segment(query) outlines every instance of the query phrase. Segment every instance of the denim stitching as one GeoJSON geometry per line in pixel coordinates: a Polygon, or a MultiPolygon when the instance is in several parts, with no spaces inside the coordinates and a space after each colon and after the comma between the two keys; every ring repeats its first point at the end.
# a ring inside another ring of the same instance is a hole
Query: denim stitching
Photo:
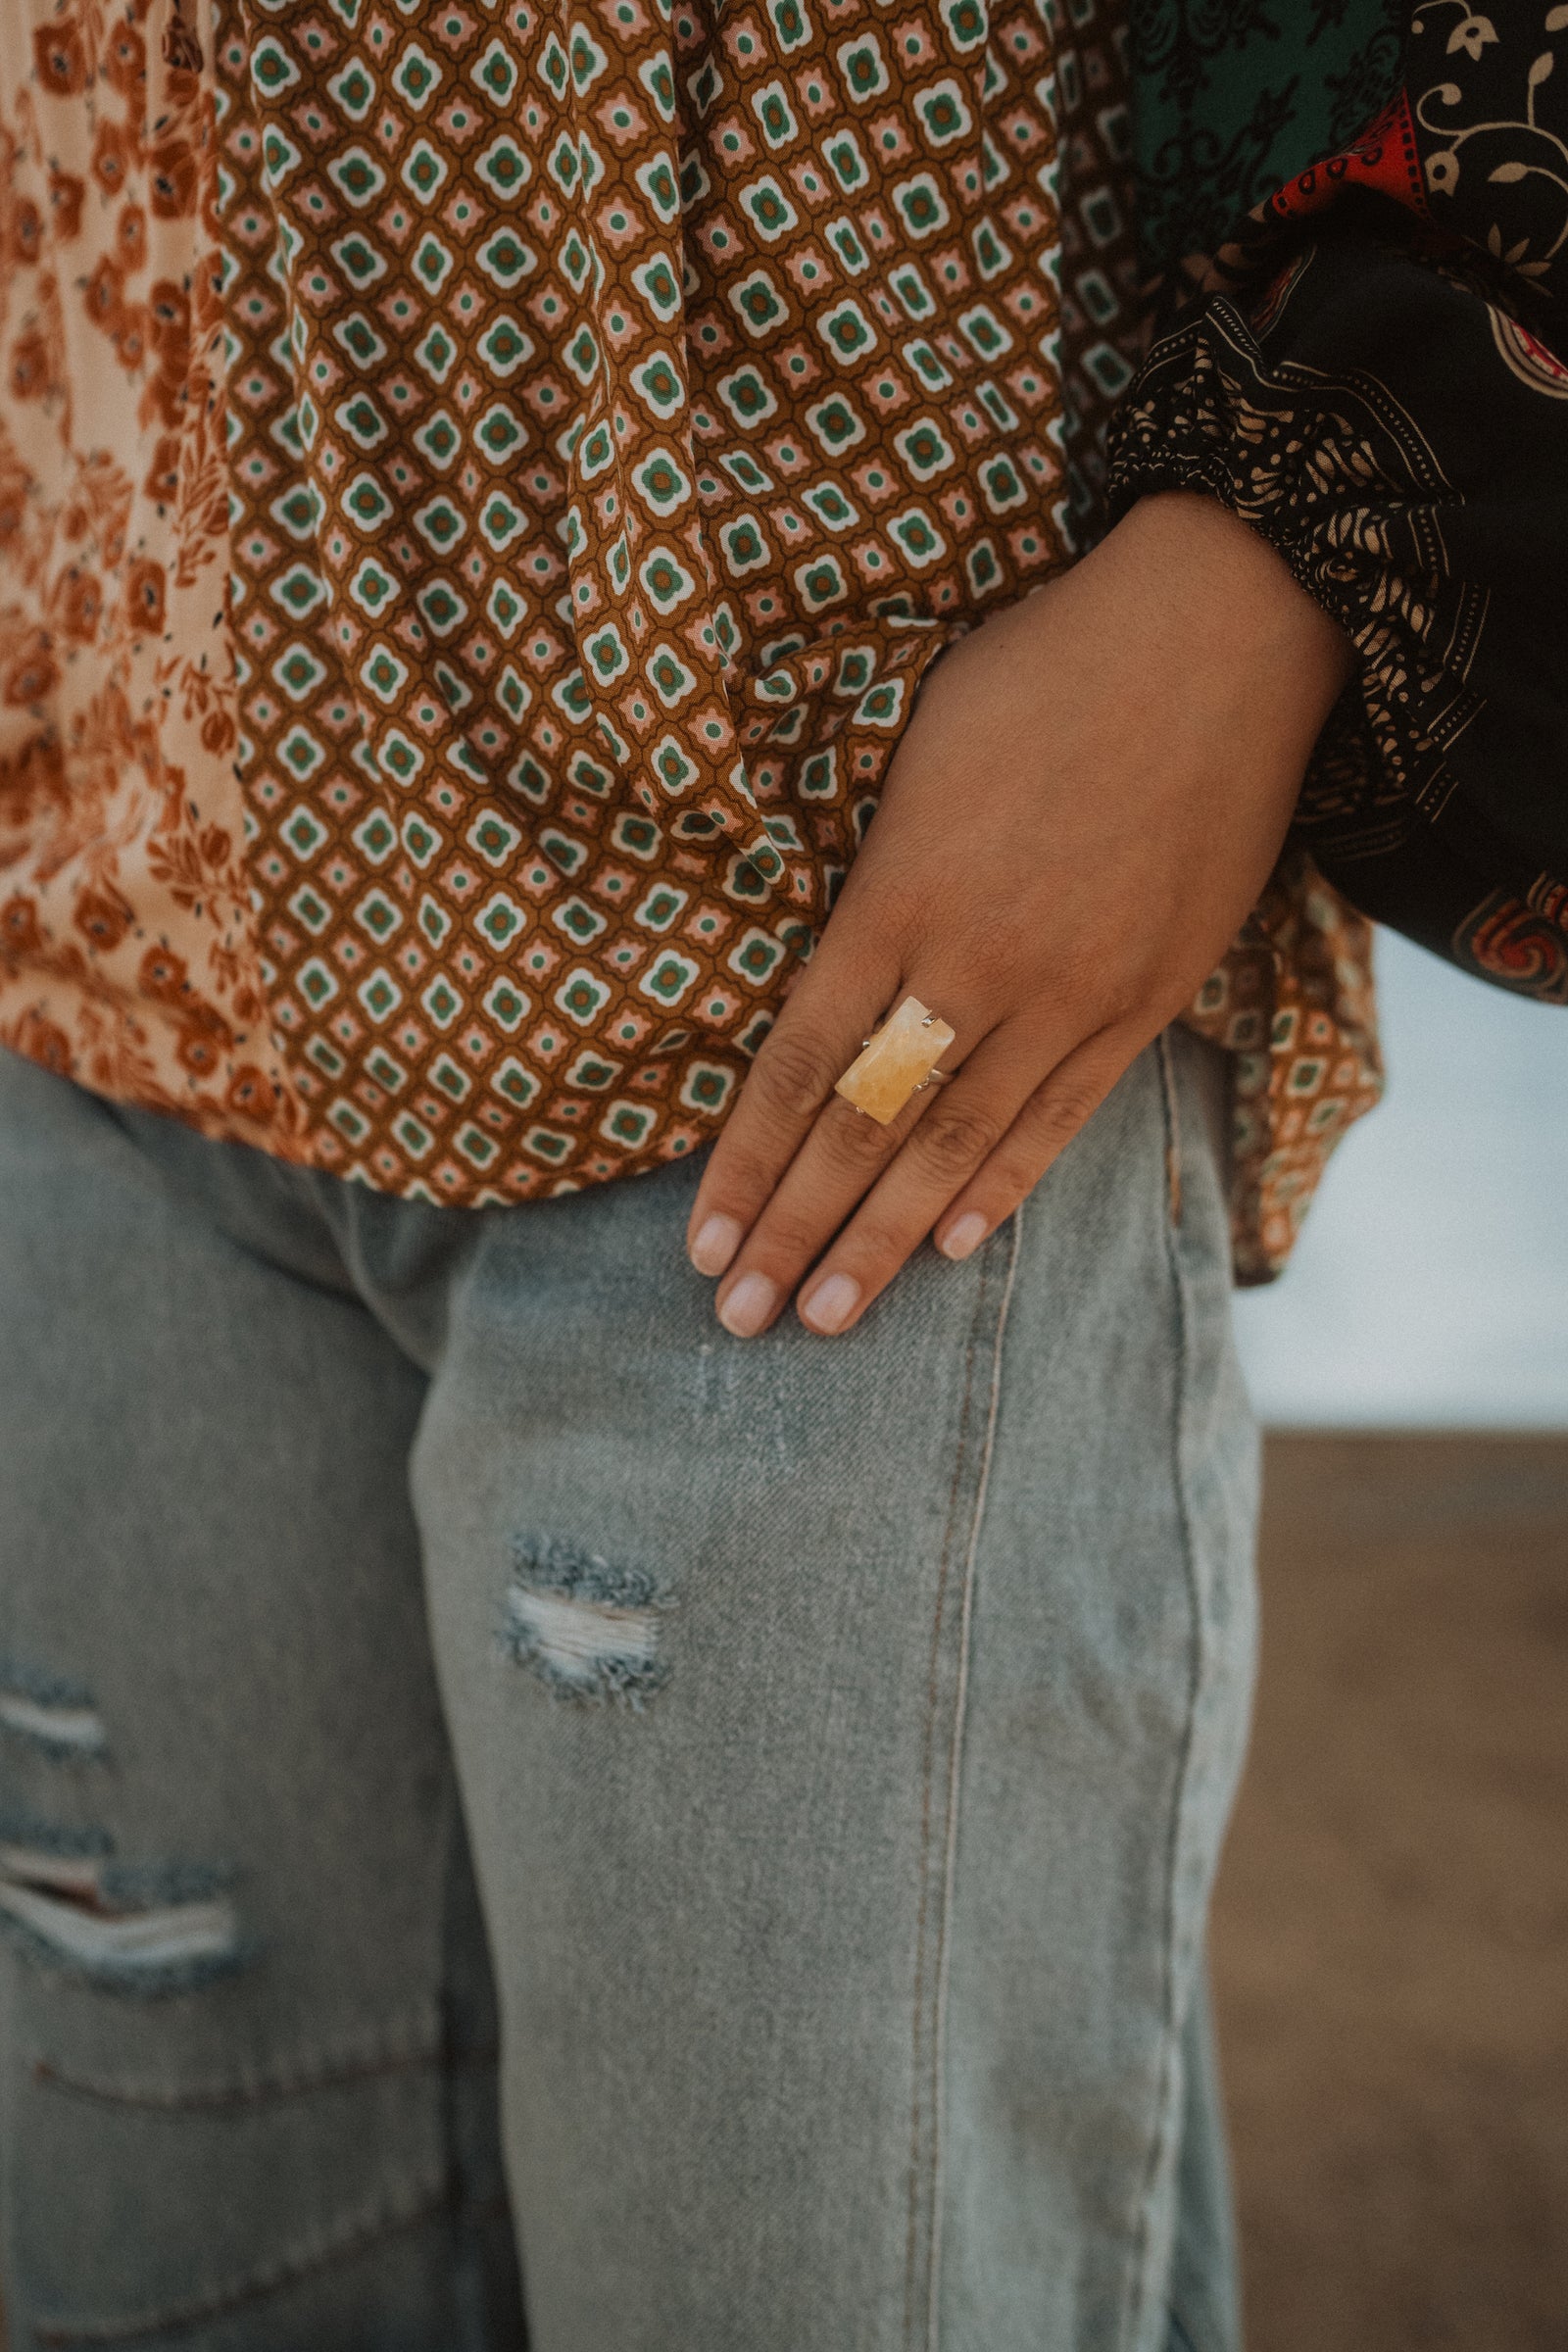
{"type": "Polygon", "coordinates": [[[924,1730],[920,1827],[920,1894],[916,1920],[915,1958],[911,2029],[911,2108],[906,2258],[905,2337],[907,2352],[913,2352],[920,2169],[922,2064],[921,2059],[935,1729],[941,1639],[947,1583],[958,1499],[968,1442],[969,1408],[978,1340],[986,1298],[989,1256],[980,1265],[974,1311],[966,1344],[963,1390],[959,1408],[957,1441],[934,1604],[924,1730]]]}
{"type": "MultiPolygon", "coordinates": [[[[925,2062],[928,1957],[933,1871],[933,1799],[937,1768],[937,1717],[944,1632],[948,1622],[949,1578],[958,1535],[961,1494],[972,1448],[973,1384],[994,1284],[995,1251],[989,1250],[981,1263],[974,1309],[967,1338],[956,1447],[933,1610],[924,1733],[920,1826],[920,1894],[917,1914],[912,2017],[910,2150],[906,2260],[905,2339],[908,2352],[929,2344],[935,2323],[935,2195],[937,2180],[938,2078],[925,2062]],[[926,2200],[926,2325],[919,2328],[917,2306],[922,2193],[926,2200]],[[929,2157],[923,2156],[922,2137],[930,2138],[929,2157]],[[926,2097],[928,2076],[932,2089],[928,2105],[926,2097]]],[[[932,1995],[931,2040],[935,2043],[941,1982],[932,1995]]],[[[1010,1296],[1012,1256],[1004,1295],[1010,1296]]]]}
{"type": "Polygon", "coordinates": [[[1165,1170],[1166,1203],[1170,1225],[1181,1226],[1183,1211],[1182,1148],[1182,1126],[1175,1066],[1167,1033],[1162,1033],[1158,1043],[1157,1058],[1160,1075],[1165,1123],[1165,1170]]]}
{"type": "MultiPolygon", "coordinates": [[[[440,2018],[432,2008],[408,2017],[382,2033],[257,2072],[171,2085],[144,2079],[79,2075],[46,2056],[33,2062],[30,2075],[36,2083],[57,2093],[105,2104],[169,2112],[213,2112],[305,2098],[397,2073],[439,2066],[446,2060],[440,2018]]],[[[494,2063],[494,2047],[462,2054],[459,2065],[494,2063]]]]}
{"type": "Polygon", "coordinates": [[[942,2176],[946,2026],[962,1762],[976,1570],[1000,1409],[1004,1335],[1020,1255],[1024,1206],[1021,1202],[1012,1214],[1008,1259],[992,1341],[992,1374],[980,1467],[965,1557],[958,1646],[958,1671],[949,1786],[949,1803],[939,1944],[933,2060],[933,2101],[930,2247],[928,2301],[928,2352],[939,2352],[942,2239],[942,2176]]]}
{"type": "Polygon", "coordinates": [[[1171,1154],[1180,1152],[1181,1139],[1177,1107],[1177,1079],[1168,1030],[1156,1042],[1165,1128],[1165,1165],[1162,1192],[1164,1248],[1171,1278],[1177,1346],[1177,1372],[1170,1426],[1173,1480],[1192,1629],[1187,1711],[1173,1788],[1166,1845],[1161,1997],[1163,2042],[1145,2168],[1132,2228],[1132,2253],[1117,2341],[1134,2344],[1148,2298],[1152,2201],[1173,2104],[1179,2036],[1175,2020],[1175,1977],[1179,1861],[1189,1795],[1204,1664],[1204,1617],[1185,1471],[1187,1421],[1190,1398],[1192,1325],[1171,1187],[1171,1154]]]}

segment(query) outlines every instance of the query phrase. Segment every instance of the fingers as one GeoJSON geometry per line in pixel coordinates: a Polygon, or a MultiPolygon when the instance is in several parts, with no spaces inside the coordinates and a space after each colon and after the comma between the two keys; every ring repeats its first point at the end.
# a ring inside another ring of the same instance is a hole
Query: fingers
{"type": "MultiPolygon", "coordinates": [[[[688,1225],[687,1250],[697,1270],[712,1277],[724,1273],[831,1097],[833,1086],[894,1000],[901,979],[897,959],[883,955],[835,956],[826,944],[804,974],[760,1051],[705,1170],[688,1225]]],[[[870,1141],[888,1134],[839,1101],[833,1107],[859,1129],[871,1131],[843,1147],[865,1154],[867,1183],[875,1156],[870,1141]]]]}
{"type": "Polygon", "coordinates": [[[906,1154],[935,1159],[960,1170],[948,1180],[950,1190],[974,1163],[985,1140],[995,1140],[995,1124],[982,1125],[974,1103],[975,1089],[994,1094],[994,1077],[971,1076],[969,1065],[952,1085],[915,1094],[895,1121],[884,1127],[837,1098],[827,1104],[749,1233],[717,1294],[718,1318],[737,1336],[751,1336],[771,1321],[857,1205],[906,1154]]]}
{"type": "Polygon", "coordinates": [[[1115,1087],[1150,1039],[1125,1027],[1107,1027],[1090,1036],[1061,1060],[1027,1102],[1004,1140],[936,1221],[936,1248],[955,1262],[968,1257],[1015,1210],[1115,1087]]]}
{"type": "Polygon", "coordinates": [[[935,1226],[942,1251],[954,1259],[968,1256],[1017,1206],[1114,1086],[1146,1040],[1126,1030],[1102,1030],[1075,1047],[1007,1117],[1001,1106],[1008,1102],[989,1080],[998,1066],[1015,1060],[1022,1042],[1010,1030],[997,1031],[972,1065],[973,1091],[919,1122],[811,1275],[801,1295],[799,1312],[808,1327],[826,1335],[850,1330],[935,1226]]]}
{"type": "Polygon", "coordinates": [[[934,1228],[945,1255],[966,1257],[1005,1219],[1104,1097],[1147,1039],[1119,1023],[1092,1029],[1077,990],[1056,993],[1048,1029],[1036,1003],[999,1028],[974,992],[943,976],[851,948],[833,956],[830,933],[764,1044],[704,1173],[688,1227],[688,1252],[698,1270],[717,1279],[716,1312],[733,1335],[750,1338],[769,1327],[798,1290],[801,1320],[822,1336],[848,1331],[934,1228]],[[956,1043],[943,1057],[953,1083],[916,1094],[888,1127],[858,1113],[832,1091],[868,1033],[911,992],[955,1026],[956,1043]]]}
{"type": "Polygon", "coordinates": [[[772,1320],[850,1216],[862,1245],[847,1252],[836,1244],[808,1288],[802,1311],[811,1328],[823,1333],[849,1328],[873,1294],[868,1262],[876,1262],[878,1289],[929,1230],[934,1218],[998,1147],[1051,1055],[1037,1027],[1031,1037],[1017,1025],[982,1039],[953,1083],[913,1098],[896,1122],[884,1129],[838,1102],[826,1108],[750,1232],[718,1293],[719,1319],[738,1336],[750,1336],[772,1320]],[[878,1230],[875,1246],[867,1247],[868,1218],[878,1230]]]}

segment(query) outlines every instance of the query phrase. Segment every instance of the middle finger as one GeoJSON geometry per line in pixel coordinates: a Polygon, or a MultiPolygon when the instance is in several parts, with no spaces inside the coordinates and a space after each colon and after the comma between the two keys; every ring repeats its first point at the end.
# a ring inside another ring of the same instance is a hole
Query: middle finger
{"type": "MultiPolygon", "coordinates": [[[[997,1102],[996,1072],[983,1087],[984,1110],[977,1103],[972,1062],[965,1060],[961,1076],[914,1094],[894,1122],[883,1126],[835,1096],[819,1114],[719,1287],[716,1303],[719,1320],[737,1336],[750,1337],[767,1327],[834,1236],[902,1151],[919,1149],[924,1159],[951,1168],[951,1196],[985,1155],[984,1136],[1004,1129],[1031,1089],[1023,1084],[1016,1102],[997,1102]]],[[[982,1061],[985,1031],[980,1019],[965,1021],[963,1006],[942,1005],[941,994],[908,982],[894,1003],[909,992],[938,1006],[956,1030],[956,1042],[943,1055],[945,1067],[956,1067],[967,1049],[982,1061]]]]}

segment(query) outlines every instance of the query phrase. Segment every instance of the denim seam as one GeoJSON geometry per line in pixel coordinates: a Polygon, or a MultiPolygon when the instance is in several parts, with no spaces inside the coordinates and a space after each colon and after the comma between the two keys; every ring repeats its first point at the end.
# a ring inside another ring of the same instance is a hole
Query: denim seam
{"type": "MultiPolygon", "coordinates": [[[[919,1880],[912,2012],[910,2142],[906,2254],[905,2337],[906,2352],[925,2352],[936,2325],[934,2292],[939,2077],[935,2049],[927,2058],[927,2041],[936,2042],[938,1986],[928,1995],[936,1827],[933,1820],[944,1635],[950,1619],[949,1584],[960,1528],[965,1476],[972,1455],[974,1387],[994,1282],[996,1251],[989,1248],[982,1258],[967,1339],[955,1458],[932,1613],[930,1654],[925,1709],[920,1810],[919,1880]],[[925,2326],[920,2327],[918,2296],[922,2193],[925,2200],[925,2326]]],[[[1009,1294],[1017,1242],[1014,1230],[1005,1291],[1009,1294]]]]}
{"type": "Polygon", "coordinates": [[[1179,1226],[1173,1216],[1172,1164],[1182,1146],[1176,1080],[1169,1031],[1156,1041],[1165,1127],[1165,1168],[1162,1181],[1163,1236],[1174,1311],[1177,1372],[1170,1423],[1173,1480],[1192,1630],[1186,1715],[1172,1793],[1164,1862],[1165,1879],[1162,1935],[1162,2044],[1146,2159],[1131,2230],[1131,2254],[1117,2341],[1134,2351],[1150,2296],[1150,2268],[1154,2252],[1151,2224],[1152,2201],[1173,2120],[1179,2046],[1175,1993],[1178,1931],[1178,1881],[1192,1781],[1204,1664],[1204,1616],[1186,1475],[1187,1435],[1193,1330],[1179,1226]]]}
{"type": "MultiPolygon", "coordinates": [[[[235,1233],[178,1171],[166,1166],[144,1139],[140,1124],[147,1123],[155,1135],[169,1124],[169,1112],[139,1110],[133,1105],[104,1100],[103,1105],[162,1196],[177,1209],[196,1214],[203,1223],[209,1240],[216,1239],[251,1265],[342,1306],[371,1313],[345,1267],[345,1280],[339,1283],[290,1263],[235,1233]]],[[[256,1146],[225,1140],[219,1148],[224,1152],[247,1153],[251,1162],[264,1162],[264,1172],[279,1192],[291,1189],[290,1180],[314,1175],[318,1172],[300,1168],[256,1146]]],[[[319,1200],[310,1204],[326,1228],[332,1248],[342,1254],[319,1200]]],[[[172,1115],[182,1126],[188,1126],[177,1111],[172,1115]]],[[[328,1178],[329,1183],[346,1184],[350,1179],[328,1178]]]]}
{"type": "MultiPolygon", "coordinates": [[[[462,1801],[455,1775],[449,1782],[444,1830],[444,1852],[441,1876],[442,1894],[441,1980],[442,2042],[439,2082],[439,2125],[446,2181],[448,2245],[447,2282],[454,2352],[490,2352],[494,2339],[486,2320],[479,2321],[479,2335],[466,2324],[464,2305],[466,2256],[470,2263],[475,2239],[487,2217],[487,2208],[473,2199],[464,2161],[455,2092],[461,2065],[454,2042],[450,1984],[452,1959],[450,1935],[453,1869],[462,1834],[462,1801]]],[[[501,2201],[507,2212],[508,2228],[514,2232],[514,2220],[503,2190],[501,2201]]]]}
{"type": "MultiPolygon", "coordinates": [[[[76,2075],[51,2058],[41,2056],[31,2064],[32,2081],[51,2091],[99,2103],[169,2113],[215,2112],[289,2101],[444,2063],[439,2017],[430,2012],[407,2020],[375,2039],[300,2058],[268,2072],[178,2086],[100,2076],[76,2075]]],[[[494,2050],[466,2053],[461,2063],[480,2064],[494,2058],[494,2050]]]]}
{"type": "Polygon", "coordinates": [[[1183,1197],[1182,1157],[1183,1138],[1174,1055],[1168,1029],[1158,1039],[1157,1061],[1160,1074],[1165,1129],[1165,1201],[1169,1223],[1174,1229],[1182,1226],[1183,1197]]]}
{"type": "Polygon", "coordinates": [[[940,2333],[940,2294],[943,2242],[942,2210],[946,2031],[963,1754],[977,1561],[1000,1413],[1004,1336],[1020,1255],[1024,1203],[1019,1204],[1010,1220],[1010,1246],[992,1342],[992,1372],[976,1491],[964,1562],[958,1643],[958,1668],[949,1783],[949,1803],[939,1938],[933,2063],[933,2131],[927,2352],[938,2352],[940,2333]]]}
{"type": "Polygon", "coordinates": [[[906,2352],[915,2351],[915,2281],[918,2248],[920,2178],[923,2012],[935,1732],[942,1623],[955,1525],[968,1443],[969,1409],[979,1333],[985,1301],[989,1251],[980,1263],[974,1308],[965,1348],[964,1382],[959,1407],[957,1438],[934,1605],[924,1725],[920,1824],[919,1897],[916,1920],[911,2034],[911,2107],[906,2254],[905,2326],[906,2352]]]}

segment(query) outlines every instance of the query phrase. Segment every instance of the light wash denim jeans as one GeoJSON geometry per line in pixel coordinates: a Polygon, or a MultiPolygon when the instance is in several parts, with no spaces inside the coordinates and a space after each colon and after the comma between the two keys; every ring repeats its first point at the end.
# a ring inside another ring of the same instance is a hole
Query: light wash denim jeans
{"type": "Polygon", "coordinates": [[[681,1249],[695,1167],[490,1213],[401,1203],[110,1105],[0,1054],[0,2225],[13,2349],[116,2345],[220,2352],[1231,2352],[1236,2336],[1228,2208],[1201,1993],[1204,1908],[1243,1746],[1252,1666],[1255,1442],[1233,1357],[1209,1053],[1176,1033],[1147,1054],[1016,1217],[963,1266],[923,1253],[849,1339],[729,1339],[681,1249]]]}

